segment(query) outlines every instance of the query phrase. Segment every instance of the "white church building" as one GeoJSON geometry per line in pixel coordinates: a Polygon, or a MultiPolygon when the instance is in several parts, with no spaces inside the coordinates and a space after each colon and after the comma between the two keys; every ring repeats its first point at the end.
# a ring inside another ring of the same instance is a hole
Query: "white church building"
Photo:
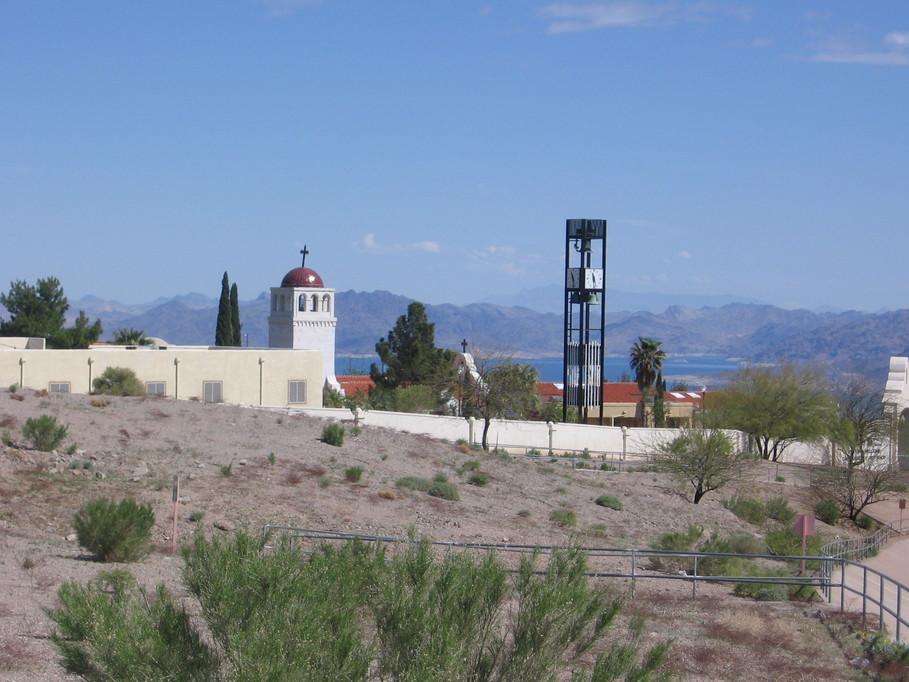
{"type": "Polygon", "coordinates": [[[157,338],[149,346],[117,346],[100,342],[82,350],[47,349],[42,338],[0,337],[0,386],[13,386],[57,393],[91,393],[94,379],[110,367],[131,368],[144,384],[149,395],[182,399],[250,405],[312,407],[322,407],[323,389],[340,387],[334,373],[336,324],[334,299],[336,290],[325,287],[322,278],[312,269],[302,266],[287,272],[279,287],[272,287],[269,319],[269,348],[171,345],[157,338]]]}

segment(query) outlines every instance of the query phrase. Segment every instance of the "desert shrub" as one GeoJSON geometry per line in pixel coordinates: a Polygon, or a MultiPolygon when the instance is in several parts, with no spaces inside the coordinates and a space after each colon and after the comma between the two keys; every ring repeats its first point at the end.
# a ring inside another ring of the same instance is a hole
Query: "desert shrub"
{"type": "Polygon", "coordinates": [[[793,522],[795,516],[795,512],[789,505],[789,500],[783,496],[770,499],[766,503],[766,512],[768,517],[782,524],[789,524],[793,522]]]}
{"type": "Polygon", "coordinates": [[[201,521],[205,517],[205,512],[201,510],[195,510],[191,512],[188,518],[189,521],[195,523],[201,521]]]}
{"type": "Polygon", "coordinates": [[[82,506],[74,515],[74,525],[79,545],[89,551],[101,561],[108,562],[129,562],[138,561],[148,555],[152,547],[152,537],[151,530],[154,523],[154,514],[150,505],[139,505],[133,498],[127,498],[118,503],[108,498],[99,498],[82,506]]]}
{"type": "MultiPolygon", "coordinates": [[[[794,532],[793,528],[789,526],[782,526],[767,533],[765,540],[768,551],[778,556],[802,556],[802,537],[794,532]]],[[[818,556],[825,541],[819,534],[806,537],[805,550],[805,556],[818,556]]],[[[807,566],[813,568],[818,566],[818,562],[808,561],[807,566]]],[[[794,564],[799,564],[801,560],[789,560],[794,564]]]]}
{"type": "Polygon", "coordinates": [[[531,514],[530,510],[526,509],[522,509],[517,512],[517,515],[523,518],[528,518],[532,515],[531,514]]]}
{"type": "MultiPolygon", "coordinates": [[[[691,551],[703,536],[704,528],[695,524],[690,524],[686,532],[672,531],[662,534],[650,545],[652,549],[663,551],[674,551],[678,552],[691,551]]],[[[693,566],[693,560],[689,558],[669,556],[664,557],[654,556],[649,559],[649,567],[654,570],[676,571],[681,570],[691,570],[693,566]]]]}
{"type": "Polygon", "coordinates": [[[448,475],[443,472],[437,472],[433,477],[433,482],[442,483],[446,483],[449,479],[448,475]]]}
{"type": "Polygon", "coordinates": [[[577,517],[575,511],[564,509],[552,510],[549,517],[550,521],[564,528],[574,528],[577,524],[577,517]]]}
{"type": "Polygon", "coordinates": [[[57,423],[56,417],[49,415],[42,415],[35,418],[28,418],[22,429],[23,436],[31,442],[36,449],[47,452],[54,450],[63,440],[66,436],[68,427],[57,423]]]}
{"type": "Polygon", "coordinates": [[[754,593],[753,598],[757,601],[787,601],[789,596],[785,585],[768,585],[761,587],[754,593]]]}
{"type": "Polygon", "coordinates": [[[746,496],[737,493],[731,497],[722,501],[723,506],[744,520],[755,525],[760,525],[766,522],[767,512],[764,503],[760,500],[746,496]]]}
{"type": "Polygon", "coordinates": [[[623,509],[622,502],[615,496],[609,494],[605,494],[596,498],[595,503],[600,506],[619,511],[623,509]]]}
{"type": "Polygon", "coordinates": [[[446,481],[433,481],[427,492],[430,496],[453,501],[457,501],[460,499],[457,487],[453,484],[446,481]]]}
{"type": "Polygon", "coordinates": [[[489,476],[481,472],[473,472],[468,478],[468,483],[475,486],[480,487],[484,487],[489,484],[490,480],[489,476]]]}
{"type": "Polygon", "coordinates": [[[622,612],[622,599],[587,582],[585,557],[576,549],[557,550],[542,571],[537,556],[524,557],[513,579],[493,554],[450,553],[437,563],[427,543],[411,541],[389,557],[384,547],[352,542],[341,548],[322,546],[304,558],[288,544],[277,542],[274,551],[262,552],[266,540],[241,533],[230,540],[197,536],[192,548],[184,551],[186,588],[198,599],[206,637],[162,588],[151,598],[126,580],[115,586],[96,581],[84,587],[70,582],[59,589],[60,606],[49,614],[56,626],[51,639],[63,655],[66,669],[89,679],[262,680],[318,679],[365,680],[555,679],[586,659],[587,673],[574,675],[573,680],[650,679],[667,655],[666,643],[642,651],[643,620],[633,619],[627,634],[617,633],[616,642],[593,661],[589,651],[597,649],[622,612]]]}
{"type": "Polygon", "coordinates": [[[225,465],[221,465],[219,469],[222,476],[227,477],[232,476],[232,463],[225,465]]]}
{"type": "Polygon", "coordinates": [[[433,483],[431,480],[409,476],[400,478],[396,482],[397,487],[415,490],[422,492],[428,492],[433,483]]]}
{"type": "Polygon", "coordinates": [[[322,431],[321,440],[327,444],[338,447],[342,446],[344,441],[344,428],[340,424],[332,423],[325,426],[322,431]]]}
{"type": "Polygon", "coordinates": [[[867,515],[863,514],[856,519],[857,525],[864,530],[870,530],[874,528],[876,524],[873,518],[867,515]]]}
{"type": "Polygon", "coordinates": [[[479,471],[481,467],[480,461],[476,460],[468,460],[462,465],[461,470],[464,472],[472,472],[479,471]]]}
{"type": "Polygon", "coordinates": [[[134,370],[121,367],[109,367],[92,381],[93,393],[120,396],[141,396],[146,395],[145,386],[138,378],[134,370]]]}
{"type": "Polygon", "coordinates": [[[350,466],[345,471],[345,479],[349,482],[355,483],[360,481],[363,473],[363,467],[359,466],[350,466]]]}
{"type": "Polygon", "coordinates": [[[15,384],[11,384],[8,388],[9,393],[14,394],[18,389],[18,385],[14,383],[15,384]]]}
{"type": "Polygon", "coordinates": [[[818,501],[814,507],[814,512],[817,518],[827,524],[832,526],[837,524],[841,516],[839,505],[833,500],[826,499],[818,501]]]}

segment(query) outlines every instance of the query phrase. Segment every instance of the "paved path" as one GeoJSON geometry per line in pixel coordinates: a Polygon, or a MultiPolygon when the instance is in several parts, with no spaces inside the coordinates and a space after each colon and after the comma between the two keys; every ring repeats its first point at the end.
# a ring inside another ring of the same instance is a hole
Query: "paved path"
{"type": "MultiPolygon", "coordinates": [[[[909,508],[903,512],[903,527],[908,533],[889,541],[877,555],[863,561],[862,565],[880,572],[892,580],[909,586],[909,508]]],[[[864,586],[866,593],[880,600],[882,595],[880,581],[877,575],[854,566],[846,566],[845,579],[847,585],[861,592],[864,586]]],[[[909,621],[909,590],[899,590],[896,585],[884,580],[883,602],[889,608],[902,614],[904,620],[909,621]]],[[[899,529],[901,519],[898,501],[894,499],[869,506],[866,510],[869,515],[883,523],[891,523],[899,529]]],[[[865,612],[869,617],[869,629],[876,628],[880,620],[878,606],[864,601],[860,595],[851,594],[847,591],[844,597],[845,611],[865,612]]],[[[894,638],[897,634],[896,620],[885,612],[883,623],[894,638]]],[[[902,625],[899,629],[899,640],[909,644],[909,628],[902,625]]],[[[832,603],[837,606],[840,602],[840,591],[835,589],[832,594],[832,603]]]]}

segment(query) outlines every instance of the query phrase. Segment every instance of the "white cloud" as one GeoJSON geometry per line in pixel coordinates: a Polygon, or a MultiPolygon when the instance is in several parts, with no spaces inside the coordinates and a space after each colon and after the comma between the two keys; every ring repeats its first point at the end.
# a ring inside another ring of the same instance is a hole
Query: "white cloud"
{"type": "Polygon", "coordinates": [[[693,257],[691,253],[687,250],[683,250],[677,253],[677,257],[683,259],[690,259],[693,257]]]}
{"type": "Polygon", "coordinates": [[[843,63],[900,66],[909,66],[909,32],[892,32],[883,37],[881,49],[868,49],[865,45],[849,36],[828,36],[818,43],[816,53],[811,57],[811,61],[831,63],[843,63]]]}
{"type": "Polygon", "coordinates": [[[383,245],[376,241],[374,233],[368,233],[360,240],[354,244],[355,248],[367,252],[377,254],[385,254],[405,252],[421,251],[431,253],[438,253],[442,251],[439,243],[432,241],[425,241],[400,244],[395,244],[383,245]]]}
{"type": "Polygon", "coordinates": [[[750,10],[741,6],[707,0],[696,2],[681,3],[677,2],[648,3],[637,0],[630,0],[622,2],[596,2],[584,4],[568,2],[549,4],[540,11],[543,15],[554,20],[547,28],[547,32],[556,34],[619,27],[643,27],[669,23],[675,23],[702,20],[708,16],[719,15],[736,16],[743,19],[750,18],[750,10]]]}

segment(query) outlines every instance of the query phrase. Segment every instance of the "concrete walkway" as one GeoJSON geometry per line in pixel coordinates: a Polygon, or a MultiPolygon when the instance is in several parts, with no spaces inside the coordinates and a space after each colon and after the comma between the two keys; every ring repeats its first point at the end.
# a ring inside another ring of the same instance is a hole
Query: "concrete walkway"
{"type": "MultiPolygon", "coordinates": [[[[902,511],[902,521],[905,535],[893,537],[877,555],[861,562],[863,566],[881,573],[888,578],[909,587],[909,509],[902,511]]],[[[857,566],[846,566],[845,584],[878,600],[882,600],[886,607],[902,615],[903,620],[909,621],[909,590],[902,589],[885,579],[882,594],[880,577],[857,566]]],[[[847,590],[843,598],[845,610],[867,613],[869,630],[877,629],[880,619],[878,606],[847,590]]],[[[892,523],[895,528],[900,528],[901,517],[897,498],[868,506],[866,513],[882,523],[892,523]]],[[[897,635],[896,619],[885,612],[883,624],[894,639],[897,635]]],[[[899,626],[899,640],[909,644],[909,627],[899,626]]],[[[840,606],[840,590],[834,589],[831,596],[833,606],[840,606]]],[[[839,583],[838,571],[834,576],[835,585],[839,583]]]]}

